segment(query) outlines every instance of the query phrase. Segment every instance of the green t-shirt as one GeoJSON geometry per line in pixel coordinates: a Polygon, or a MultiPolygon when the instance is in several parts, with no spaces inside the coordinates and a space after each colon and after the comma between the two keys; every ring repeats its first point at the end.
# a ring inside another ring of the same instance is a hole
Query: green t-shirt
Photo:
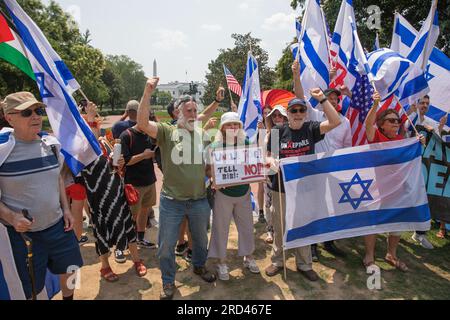
{"type": "Polygon", "coordinates": [[[203,132],[201,129],[196,129],[193,133],[183,129],[178,129],[178,127],[163,123],[158,123],[157,144],[161,151],[162,166],[164,174],[162,192],[166,195],[175,199],[183,201],[188,200],[197,200],[206,198],[205,177],[205,165],[203,157],[203,140],[202,136],[203,132]],[[184,139],[187,139],[191,141],[182,142],[184,139]]]}
{"type": "MultiPolygon", "coordinates": [[[[227,196],[232,197],[241,197],[246,195],[250,188],[250,184],[244,184],[246,185],[241,185],[224,188],[220,189],[219,191],[227,196]]],[[[225,143],[215,142],[210,145],[210,146],[213,150],[219,148],[226,148],[227,146],[225,143]]],[[[249,141],[247,139],[245,142],[245,146],[249,145],[249,141]]]]}

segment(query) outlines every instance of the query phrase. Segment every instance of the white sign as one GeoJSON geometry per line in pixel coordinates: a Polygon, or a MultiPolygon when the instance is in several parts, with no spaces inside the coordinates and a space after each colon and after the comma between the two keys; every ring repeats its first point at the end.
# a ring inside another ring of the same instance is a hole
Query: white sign
{"type": "Polygon", "coordinates": [[[229,148],[217,149],[210,151],[210,157],[212,166],[213,178],[213,184],[214,188],[218,189],[233,186],[253,183],[265,181],[264,158],[262,147],[231,147],[229,148]]]}

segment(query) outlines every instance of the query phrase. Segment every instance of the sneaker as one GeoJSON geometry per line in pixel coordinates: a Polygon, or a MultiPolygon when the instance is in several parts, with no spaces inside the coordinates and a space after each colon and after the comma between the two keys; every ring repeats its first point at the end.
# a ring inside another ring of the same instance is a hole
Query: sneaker
{"type": "Polygon", "coordinates": [[[176,289],[174,284],[164,284],[163,287],[163,289],[160,295],[160,299],[163,300],[172,300],[176,289]]]}
{"type": "Polygon", "coordinates": [[[176,246],[175,254],[178,256],[183,256],[186,252],[188,249],[188,242],[183,242],[185,243],[182,243],[176,246]]]}
{"type": "Polygon", "coordinates": [[[114,257],[116,262],[120,264],[122,264],[126,262],[126,258],[123,251],[121,250],[115,250],[114,253],[114,257]]]}
{"type": "Polygon", "coordinates": [[[88,242],[89,240],[89,239],[85,234],[84,236],[80,236],[82,237],[78,240],[78,242],[80,246],[88,242]]]}
{"type": "Polygon", "coordinates": [[[261,212],[259,214],[258,222],[263,224],[267,223],[266,218],[265,220],[264,214],[265,213],[261,212]]]}
{"type": "Polygon", "coordinates": [[[153,249],[157,247],[158,246],[154,243],[148,241],[144,239],[137,241],[137,245],[142,248],[153,249]]]}
{"type": "Polygon", "coordinates": [[[218,264],[217,266],[217,270],[218,278],[223,281],[228,281],[229,279],[229,270],[227,265],[225,264],[218,264]]]}
{"type": "Polygon", "coordinates": [[[317,245],[311,245],[311,249],[312,259],[313,262],[318,262],[319,260],[318,252],[317,249],[317,245]]]}
{"type": "Polygon", "coordinates": [[[253,259],[245,259],[244,262],[244,267],[250,270],[251,273],[258,274],[260,273],[260,270],[256,263],[257,262],[253,259]]]}
{"type": "Polygon", "coordinates": [[[423,248],[430,249],[434,249],[434,247],[429,241],[426,236],[427,235],[419,234],[418,234],[415,232],[412,237],[412,238],[415,242],[420,243],[420,244],[423,248]]]}
{"type": "Polygon", "coordinates": [[[211,283],[215,281],[216,280],[216,276],[214,274],[210,272],[203,266],[204,267],[194,267],[194,274],[198,275],[206,282],[211,283]]]}
{"type": "Polygon", "coordinates": [[[341,250],[335,246],[334,241],[328,241],[330,242],[325,242],[324,247],[325,250],[330,253],[336,257],[346,258],[346,253],[341,250]]]}
{"type": "Polygon", "coordinates": [[[270,266],[265,269],[265,274],[270,277],[272,277],[274,276],[283,270],[283,267],[278,266],[271,264],[270,266]]]}
{"type": "Polygon", "coordinates": [[[188,249],[184,255],[184,259],[189,262],[193,261],[192,260],[192,250],[190,249],[188,249]]]}
{"type": "Polygon", "coordinates": [[[304,271],[297,268],[297,271],[301,273],[304,277],[308,279],[309,281],[314,282],[319,280],[319,278],[316,272],[313,270],[304,271]]]}

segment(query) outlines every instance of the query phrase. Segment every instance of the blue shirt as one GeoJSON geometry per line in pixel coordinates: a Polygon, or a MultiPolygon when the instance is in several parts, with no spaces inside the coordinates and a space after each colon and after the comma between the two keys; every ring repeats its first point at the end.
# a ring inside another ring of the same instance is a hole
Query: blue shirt
{"type": "Polygon", "coordinates": [[[132,127],[134,127],[137,123],[133,121],[129,120],[125,121],[120,121],[114,124],[113,128],[112,126],[112,130],[113,138],[115,139],[119,139],[121,134],[126,130],[132,127]]]}

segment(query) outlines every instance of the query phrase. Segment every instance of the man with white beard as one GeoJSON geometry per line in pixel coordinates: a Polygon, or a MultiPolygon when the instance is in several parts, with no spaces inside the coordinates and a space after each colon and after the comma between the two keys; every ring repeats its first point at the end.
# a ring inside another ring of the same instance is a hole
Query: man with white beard
{"type": "MultiPolygon", "coordinates": [[[[157,86],[159,79],[154,78],[147,81],[146,87],[138,111],[138,128],[155,140],[161,151],[162,164],[164,175],[164,179],[160,199],[160,215],[159,246],[158,255],[162,275],[163,289],[161,293],[161,299],[172,299],[175,292],[175,277],[176,273],[175,248],[179,234],[179,230],[185,216],[187,216],[192,237],[193,246],[192,255],[192,262],[195,274],[199,275],[205,282],[214,282],[217,278],[205,268],[208,240],[207,229],[211,211],[206,195],[205,180],[205,163],[203,159],[203,131],[198,123],[197,104],[192,96],[183,96],[176,102],[175,107],[180,111],[177,126],[149,121],[150,98],[157,86]]],[[[216,108],[224,99],[224,91],[221,87],[218,91],[214,104],[216,108]]]]}

